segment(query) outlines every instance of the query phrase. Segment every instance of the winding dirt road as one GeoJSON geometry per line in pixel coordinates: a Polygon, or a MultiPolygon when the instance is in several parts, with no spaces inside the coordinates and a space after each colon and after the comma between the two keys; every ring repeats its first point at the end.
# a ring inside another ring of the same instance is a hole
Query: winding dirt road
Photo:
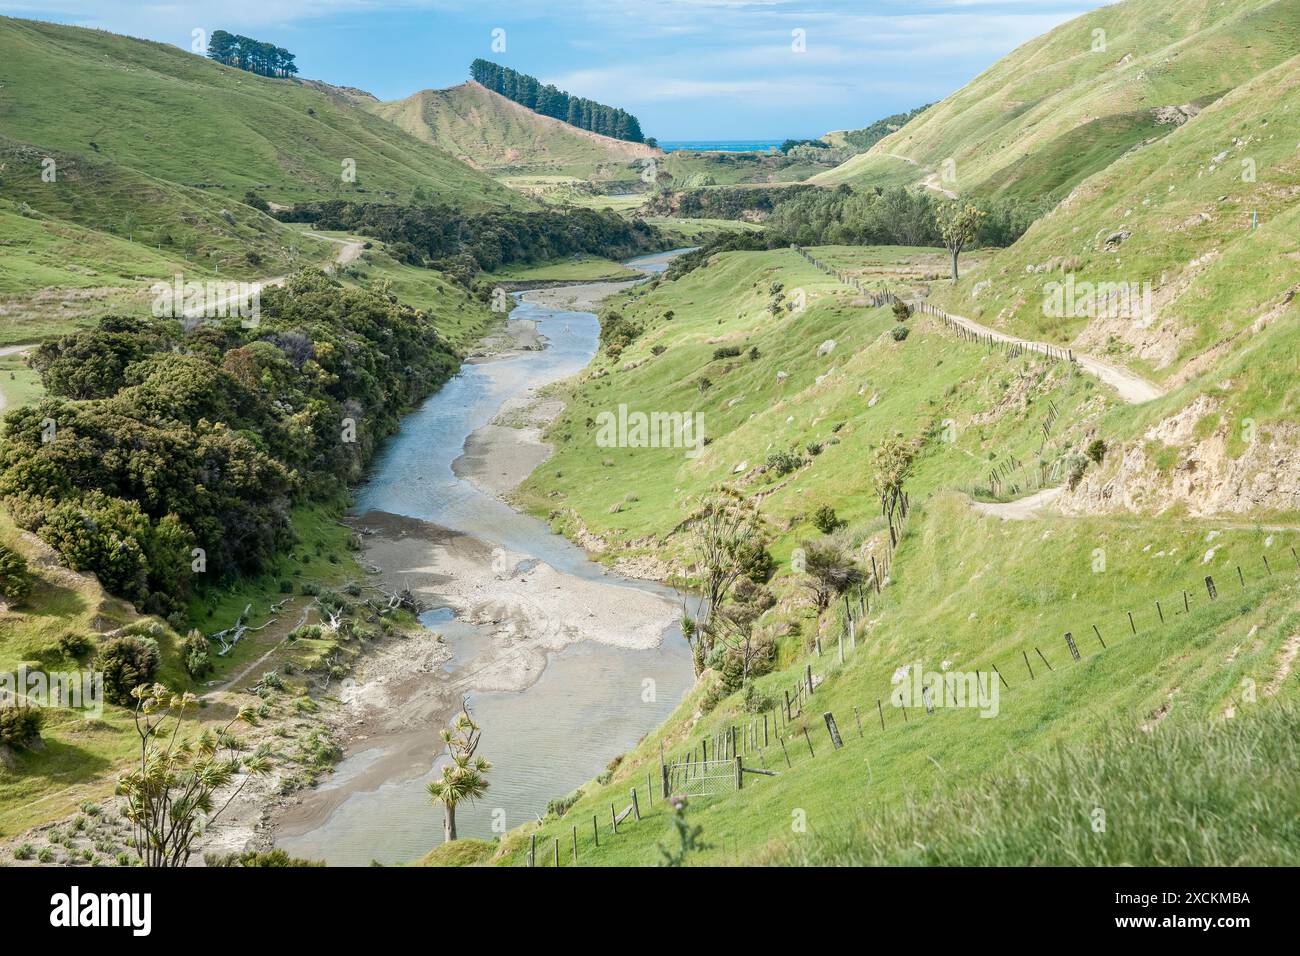
{"type": "MultiPolygon", "coordinates": [[[[1075,361],[1083,370],[1116,389],[1122,399],[1129,404],[1139,404],[1162,396],[1164,392],[1161,388],[1130,371],[1111,364],[1093,356],[1075,353],[1075,361]]],[[[946,313],[955,323],[975,333],[988,336],[998,341],[1017,345],[1024,349],[1047,353],[1050,347],[1046,344],[1013,336],[981,324],[969,318],[952,313],[946,313]]],[[[1057,352],[1062,350],[1058,347],[1052,347],[1057,352]]]]}
{"type": "MultiPolygon", "coordinates": [[[[183,318],[198,318],[210,308],[223,306],[236,301],[241,301],[265,288],[282,286],[288,277],[282,276],[251,282],[243,292],[220,299],[213,303],[207,303],[182,312],[183,318]]],[[[326,272],[331,272],[356,260],[361,254],[364,248],[364,240],[337,238],[309,231],[304,234],[325,241],[341,245],[332,263],[326,267],[326,272]]]]}
{"type": "Polygon", "coordinates": [[[1026,520],[1042,517],[1053,512],[1052,506],[1065,490],[1060,487],[1044,490],[1010,502],[982,502],[971,500],[971,509],[982,514],[1007,520],[1026,520]]]}

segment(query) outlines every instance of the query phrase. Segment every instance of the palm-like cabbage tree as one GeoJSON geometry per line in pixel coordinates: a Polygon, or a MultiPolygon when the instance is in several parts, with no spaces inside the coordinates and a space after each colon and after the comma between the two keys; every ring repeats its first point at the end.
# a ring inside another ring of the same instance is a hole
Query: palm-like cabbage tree
{"type": "Polygon", "coordinates": [[[486,758],[475,755],[481,736],[481,729],[470,716],[467,704],[463,704],[463,709],[451,726],[440,733],[451,761],[443,767],[440,779],[431,782],[427,789],[434,803],[444,807],[444,841],[449,842],[457,839],[455,812],[461,802],[471,803],[485,794],[489,786],[486,776],[492,765],[486,758]]]}

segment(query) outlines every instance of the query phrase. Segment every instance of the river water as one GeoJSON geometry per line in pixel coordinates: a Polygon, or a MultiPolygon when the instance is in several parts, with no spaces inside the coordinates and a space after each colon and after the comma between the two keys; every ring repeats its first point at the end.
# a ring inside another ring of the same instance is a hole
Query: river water
{"type": "MultiPolygon", "coordinates": [[[[548,655],[540,678],[520,692],[476,692],[473,688],[474,658],[491,635],[478,627],[455,619],[450,609],[437,608],[421,616],[425,626],[442,634],[454,655],[430,680],[468,684],[470,709],[483,730],[483,752],[494,764],[487,798],[457,810],[458,836],[490,839],[504,826],[514,827],[545,812],[546,803],[597,775],[612,757],[627,750],[671,712],[693,683],[690,654],[677,626],[670,626],[655,649],[635,650],[585,640],[548,655]],[[653,701],[645,701],[646,680],[654,681],[653,701]]],[[[410,416],[376,461],[372,476],[357,494],[356,513],[377,511],[426,520],[543,562],[569,574],[678,597],[673,591],[655,584],[619,579],[541,522],[519,512],[452,473],[469,435],[492,419],[504,401],[536,387],[577,373],[588,364],[597,349],[599,326],[594,313],[550,309],[521,299],[510,317],[535,321],[547,347],[469,364],[410,416]]],[[[429,754],[427,770],[377,782],[368,772],[385,756],[385,741],[371,739],[351,749],[314,796],[329,799],[330,812],[277,838],[276,844],[292,854],[338,865],[405,862],[419,857],[442,841],[442,811],[431,804],[425,787],[435,776],[441,718],[407,730],[429,754]]],[[[648,273],[662,271],[667,257],[658,255],[627,263],[648,273]]]]}

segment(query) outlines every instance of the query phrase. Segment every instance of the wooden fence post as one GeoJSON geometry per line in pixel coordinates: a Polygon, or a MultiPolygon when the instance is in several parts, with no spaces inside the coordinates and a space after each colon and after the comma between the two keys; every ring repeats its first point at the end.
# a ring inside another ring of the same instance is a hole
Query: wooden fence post
{"type": "Polygon", "coordinates": [[[803,728],[803,733],[805,737],[807,745],[810,751],[811,756],[815,757],[815,753],[813,749],[810,738],[809,733],[806,727],[803,728]]]}
{"type": "Polygon", "coordinates": [[[827,711],[823,715],[834,749],[840,749],[843,745],[835,718],[831,712],[827,711]]]}
{"type": "Polygon", "coordinates": [[[534,832],[530,837],[529,864],[528,862],[529,867],[535,867],[536,839],[536,835],[534,832]]]}
{"type": "Polygon", "coordinates": [[[737,756],[735,759],[735,763],[736,785],[738,790],[743,788],[743,765],[741,756],[737,756]]]}
{"type": "Polygon", "coordinates": [[[599,848],[599,834],[598,829],[597,816],[593,813],[592,823],[593,821],[593,831],[596,848],[599,848]]]}
{"type": "Polygon", "coordinates": [[[636,788],[631,788],[631,796],[634,819],[637,821],[641,820],[639,809],[639,805],[636,788]]]}

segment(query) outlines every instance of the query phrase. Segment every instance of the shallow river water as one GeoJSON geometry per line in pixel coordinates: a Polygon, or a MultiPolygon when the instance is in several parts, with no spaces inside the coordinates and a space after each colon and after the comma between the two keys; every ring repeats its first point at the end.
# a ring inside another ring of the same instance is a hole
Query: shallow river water
{"type": "MultiPolygon", "coordinates": [[[[598,774],[612,757],[628,749],[669,714],[693,682],[689,652],[677,626],[668,627],[657,648],[636,651],[586,640],[550,654],[539,678],[521,692],[474,692],[472,674],[475,651],[490,639],[488,632],[456,620],[448,609],[438,607],[422,616],[424,625],[441,633],[454,654],[442,671],[427,678],[468,684],[471,710],[484,731],[482,751],[493,763],[488,797],[457,811],[458,834],[463,837],[492,838],[494,820],[512,828],[545,812],[546,803],[598,774]],[[654,701],[646,702],[642,692],[646,679],[654,680],[654,701]]],[[[594,314],[551,309],[521,300],[511,318],[535,320],[547,347],[469,364],[404,420],[400,433],[389,442],[357,496],[356,513],[379,511],[422,519],[515,551],[574,575],[677,596],[667,588],[645,582],[621,581],[541,522],[519,512],[452,473],[452,464],[462,453],[467,436],[491,419],[506,399],[581,371],[596,352],[599,328],[594,314]]],[[[331,797],[329,814],[279,836],[275,843],[292,854],[342,865],[405,862],[419,857],[442,841],[442,811],[432,806],[425,788],[434,776],[440,721],[406,730],[428,738],[428,771],[375,782],[367,771],[385,754],[382,738],[351,748],[316,796],[331,797]]],[[[665,258],[660,256],[628,263],[647,272],[661,271],[665,258]]]]}

